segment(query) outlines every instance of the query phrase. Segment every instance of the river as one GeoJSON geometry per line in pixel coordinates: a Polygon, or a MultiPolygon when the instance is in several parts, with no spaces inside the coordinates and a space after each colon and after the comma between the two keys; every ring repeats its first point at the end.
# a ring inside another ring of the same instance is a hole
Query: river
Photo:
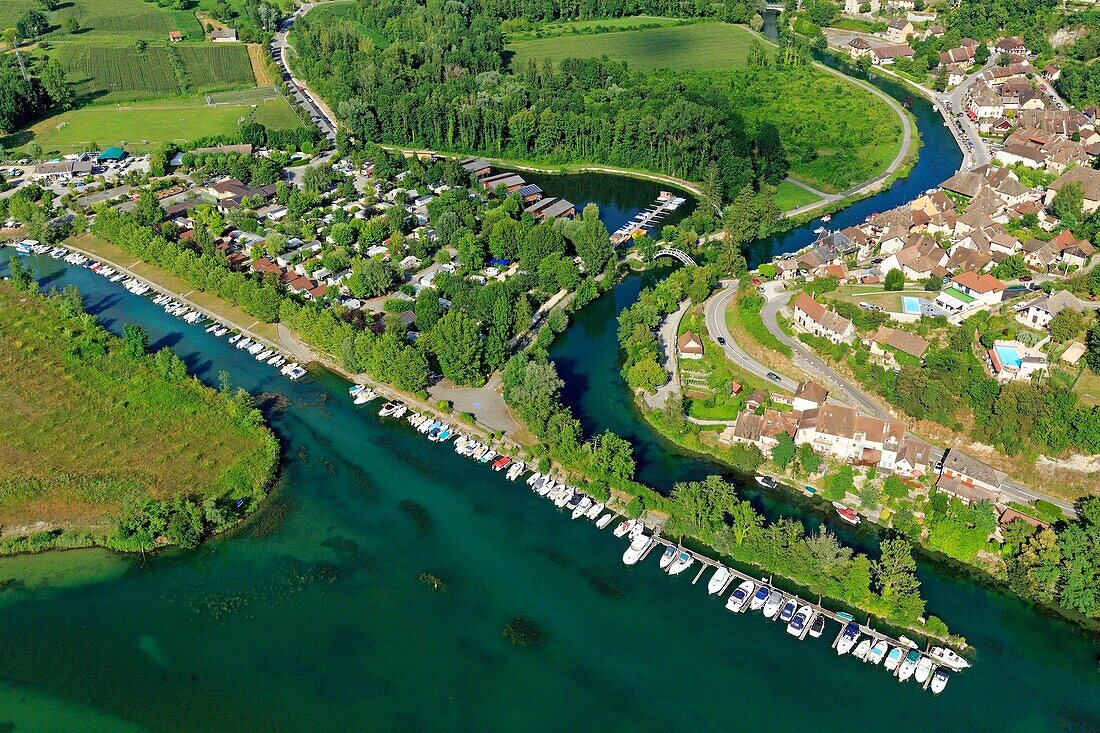
{"type": "MultiPolygon", "coordinates": [[[[1035,613],[1020,601],[923,562],[919,568],[930,609],[975,646],[974,668],[956,676],[939,698],[831,651],[828,637],[799,643],[757,615],[732,616],[687,574],[673,579],[661,574],[653,560],[629,569],[619,561],[625,543],[583,521],[572,522],[520,485],[424,440],[403,422],[383,424],[372,409],[352,406],[343,380],[318,368],[302,383],[291,383],[238,350],[84,270],[32,257],[45,286],[76,285],[102,323],[117,334],[127,322],[146,328],[154,347],[170,346],[208,384],[226,369],[233,383],[257,394],[286,457],[278,486],[263,508],[239,528],[190,552],[168,551],[146,559],[90,550],[0,559],[0,720],[16,731],[250,730],[714,730],[724,726],[843,732],[868,723],[895,730],[1100,731],[1100,677],[1096,669],[1097,644],[1067,624],[1035,613]],[[546,640],[534,647],[510,646],[501,631],[519,615],[543,628],[546,640]],[[427,571],[445,580],[446,593],[435,592],[418,578],[427,571]]],[[[666,488],[675,479],[706,474],[713,468],[662,443],[630,414],[629,399],[618,377],[613,315],[634,299],[646,275],[629,279],[583,311],[554,349],[570,381],[569,397],[589,428],[609,424],[638,441],[643,479],[666,488]]],[[[586,202],[562,178],[557,195],[586,202]]],[[[771,505],[771,511],[805,515],[802,507],[771,505]]],[[[845,539],[871,545],[874,531],[845,539]]]]}

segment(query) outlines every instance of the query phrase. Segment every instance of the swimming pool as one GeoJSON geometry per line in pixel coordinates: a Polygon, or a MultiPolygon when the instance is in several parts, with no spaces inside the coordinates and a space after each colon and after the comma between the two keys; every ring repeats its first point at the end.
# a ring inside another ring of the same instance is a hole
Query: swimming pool
{"type": "Polygon", "coordinates": [[[921,307],[919,298],[911,296],[902,296],[902,305],[904,313],[919,315],[921,314],[921,307]]]}
{"type": "Polygon", "coordinates": [[[1022,362],[1017,349],[1013,346],[1001,345],[995,345],[994,349],[1001,363],[1005,367],[1019,368],[1022,362]]]}

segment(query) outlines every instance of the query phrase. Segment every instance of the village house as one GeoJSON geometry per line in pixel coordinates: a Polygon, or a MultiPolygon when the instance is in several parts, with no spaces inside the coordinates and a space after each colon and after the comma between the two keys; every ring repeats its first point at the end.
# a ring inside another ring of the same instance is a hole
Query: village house
{"type": "Polygon", "coordinates": [[[931,463],[933,450],[932,446],[916,438],[906,437],[895,459],[894,468],[894,473],[900,476],[912,478],[918,478],[926,474],[931,463]]]}
{"type": "Polygon", "coordinates": [[[954,286],[965,294],[973,298],[980,305],[990,305],[1000,302],[1006,287],[1005,283],[986,273],[965,272],[950,278],[954,286]]]}
{"type": "Polygon", "coordinates": [[[918,360],[922,359],[929,346],[929,342],[923,338],[910,332],[881,325],[874,335],[866,341],[870,354],[886,367],[896,370],[901,369],[895,354],[903,354],[918,360]]]}
{"type": "Polygon", "coordinates": [[[812,334],[829,340],[835,343],[849,343],[854,338],[855,328],[851,321],[824,307],[803,291],[796,299],[793,308],[794,320],[798,327],[812,334]]]}
{"type": "Polygon", "coordinates": [[[996,502],[1000,497],[1000,488],[1006,477],[1006,474],[952,447],[945,456],[937,486],[938,490],[956,497],[968,504],[973,502],[984,501],[996,502]]]}
{"type": "Polygon", "coordinates": [[[789,403],[794,411],[801,412],[818,407],[826,402],[828,395],[828,391],[822,384],[807,380],[799,383],[793,395],[790,399],[789,403]]]}
{"type": "MultiPolygon", "coordinates": [[[[844,7],[844,13],[852,16],[861,15],[860,6],[865,3],[860,0],[845,0],[844,7]]],[[[880,0],[870,0],[870,2],[866,3],[869,7],[869,13],[878,13],[881,8],[880,0]]]]}
{"type": "Polygon", "coordinates": [[[1004,106],[1001,96],[980,79],[974,79],[967,91],[966,106],[976,117],[986,119],[1003,117],[1004,113],[1004,106]]]}
{"type": "Polygon", "coordinates": [[[849,53],[854,60],[869,55],[872,47],[870,43],[863,37],[857,36],[848,43],[848,49],[849,53]]]}
{"type": "Polygon", "coordinates": [[[1010,36],[1004,38],[997,42],[992,50],[996,53],[1007,53],[1026,57],[1031,54],[1023,39],[1014,36],[1010,36]]]}
{"type": "Polygon", "coordinates": [[[892,472],[896,457],[905,433],[904,426],[898,422],[861,415],[852,407],[829,404],[824,404],[801,413],[795,438],[795,444],[809,443],[815,452],[825,457],[856,464],[873,466],[892,472]]]}
{"type": "Polygon", "coordinates": [[[689,359],[702,359],[704,352],[703,344],[700,338],[692,332],[686,332],[677,339],[677,351],[680,358],[689,359]]]}
{"type": "Polygon", "coordinates": [[[939,53],[939,62],[941,66],[958,65],[968,65],[972,62],[975,52],[975,47],[971,46],[959,46],[939,53]]]}
{"type": "Polygon", "coordinates": [[[894,18],[887,25],[887,38],[894,43],[904,43],[914,32],[914,26],[905,18],[894,18]]]}
{"type": "Polygon", "coordinates": [[[1048,295],[1043,295],[1028,304],[1025,310],[1017,315],[1017,319],[1026,325],[1038,328],[1047,328],[1054,316],[1063,310],[1068,309],[1078,312],[1084,311],[1084,306],[1079,299],[1070,292],[1065,290],[1057,290],[1048,295]]]}
{"type": "Polygon", "coordinates": [[[1063,186],[1075,183],[1080,184],[1083,194],[1082,210],[1087,214],[1094,212],[1100,207],[1100,171],[1091,168],[1079,166],[1071,169],[1066,172],[1048,186],[1044,203],[1048,208],[1056,195],[1063,186]]]}
{"type": "Polygon", "coordinates": [[[902,43],[870,48],[870,55],[872,64],[877,65],[892,65],[897,58],[909,58],[913,57],[915,53],[913,49],[906,44],[902,43]]]}
{"type": "Polygon", "coordinates": [[[238,39],[236,30],[231,28],[224,28],[211,31],[210,36],[210,40],[214,42],[237,42],[238,39]]]}
{"type": "Polygon", "coordinates": [[[793,438],[797,428],[798,415],[795,413],[781,412],[772,408],[766,408],[760,416],[749,410],[739,413],[733,426],[726,427],[717,439],[722,442],[755,445],[766,455],[770,455],[771,451],[778,442],[779,435],[785,433],[793,438]]]}

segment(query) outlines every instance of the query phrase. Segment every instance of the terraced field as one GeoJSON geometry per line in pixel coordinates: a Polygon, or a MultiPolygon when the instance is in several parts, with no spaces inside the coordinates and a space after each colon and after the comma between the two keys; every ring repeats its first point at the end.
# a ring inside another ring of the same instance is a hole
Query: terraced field
{"type": "Polygon", "coordinates": [[[88,100],[103,101],[124,101],[176,95],[188,92],[251,86],[255,83],[246,48],[242,45],[187,44],[171,48],[160,45],[150,45],[140,53],[131,45],[68,44],[58,47],[55,56],[73,80],[77,94],[88,100]],[[182,74],[178,74],[170,57],[177,52],[182,62],[182,74]]]}

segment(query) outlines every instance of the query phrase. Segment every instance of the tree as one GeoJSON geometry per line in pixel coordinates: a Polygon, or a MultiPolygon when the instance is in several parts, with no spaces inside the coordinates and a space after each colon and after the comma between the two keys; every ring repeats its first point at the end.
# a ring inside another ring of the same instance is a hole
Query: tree
{"type": "Polygon", "coordinates": [[[1021,254],[1013,254],[995,265],[990,271],[993,276],[1003,280],[1015,279],[1026,275],[1029,271],[1026,262],[1021,254]]]}
{"type": "Polygon", "coordinates": [[[439,302],[439,294],[432,288],[423,288],[417,295],[414,308],[417,328],[422,332],[429,331],[443,315],[443,307],[439,302]]]}
{"type": "Polygon", "coordinates": [[[353,296],[357,298],[370,298],[379,296],[389,292],[395,281],[396,275],[392,268],[377,257],[365,260],[359,260],[353,268],[353,274],[348,278],[347,285],[353,296]]]}
{"type": "Polygon", "coordinates": [[[887,273],[884,280],[884,290],[889,291],[899,291],[903,289],[905,285],[905,277],[901,270],[894,268],[887,273]]]}
{"type": "Polygon", "coordinates": [[[828,501],[841,501],[849,493],[854,492],[854,474],[852,468],[847,465],[843,465],[833,472],[826,475],[824,482],[824,489],[822,493],[822,498],[828,501]]]}
{"type": "Polygon", "coordinates": [[[171,516],[168,523],[166,535],[170,542],[184,549],[193,549],[201,542],[204,532],[204,512],[199,506],[189,499],[177,495],[173,500],[171,516]]]}
{"type": "Polygon", "coordinates": [[[140,358],[148,353],[149,345],[148,335],[141,327],[134,324],[125,324],[123,331],[123,349],[125,354],[131,358],[136,359],[140,358]]]}
{"type": "Polygon", "coordinates": [[[20,291],[31,292],[37,289],[37,283],[34,272],[32,267],[28,266],[25,267],[19,258],[12,254],[8,261],[10,274],[10,278],[14,287],[20,291]]]}
{"type": "Polygon", "coordinates": [[[989,48],[985,44],[979,43],[975,52],[974,61],[975,65],[983,65],[988,61],[990,54],[989,48]]]}
{"type": "Polygon", "coordinates": [[[899,618],[915,618],[921,615],[924,605],[919,595],[920,582],[916,575],[916,565],[908,541],[900,538],[892,538],[882,541],[880,559],[873,564],[873,574],[876,588],[885,601],[892,606],[899,618]],[[912,613],[919,604],[919,611],[912,613]]]}
{"type": "Polygon", "coordinates": [[[63,22],[63,28],[66,33],[70,35],[75,35],[82,29],[78,18],[74,16],[68,16],[63,22]]]}
{"type": "Polygon", "coordinates": [[[909,487],[901,478],[896,475],[891,475],[884,480],[882,488],[886,496],[896,499],[902,499],[908,497],[909,493],[909,487]]]}
{"type": "Polygon", "coordinates": [[[439,360],[441,373],[457,385],[479,385],[483,383],[483,348],[480,330],[476,321],[466,314],[456,309],[451,311],[438,321],[430,333],[430,345],[439,360]]]}
{"type": "Polygon", "coordinates": [[[805,473],[815,473],[819,468],[821,463],[821,459],[814,451],[810,443],[803,443],[798,446],[797,456],[799,464],[805,473]]]}
{"type": "Polygon", "coordinates": [[[46,11],[53,11],[57,9],[60,4],[60,0],[38,0],[39,5],[46,11]]]}
{"type": "Polygon", "coordinates": [[[49,31],[49,22],[47,17],[42,11],[33,8],[28,10],[20,17],[15,26],[16,30],[17,36],[21,38],[34,38],[49,31]]]}
{"type": "Polygon", "coordinates": [[[790,167],[786,151],[782,145],[777,127],[772,122],[763,122],[758,129],[755,144],[755,156],[754,161],[757,178],[764,183],[775,186],[785,179],[790,167]]]}
{"type": "Polygon", "coordinates": [[[627,371],[626,380],[629,387],[651,393],[668,381],[668,373],[652,358],[645,358],[631,365],[627,371]]]}
{"type": "Polygon", "coordinates": [[[793,438],[786,432],[778,434],[777,445],[772,448],[771,457],[772,462],[780,468],[785,469],[795,457],[796,450],[793,438]]]}
{"type": "Polygon", "coordinates": [[[1047,326],[1053,340],[1060,342],[1066,342],[1076,337],[1083,327],[1083,318],[1081,314],[1071,308],[1062,308],[1052,319],[1047,326]]]}
{"type": "Polygon", "coordinates": [[[1100,374],[1100,323],[1096,323],[1088,332],[1086,340],[1086,348],[1085,361],[1089,368],[1095,373],[1100,374]]]}
{"type": "Polygon", "coordinates": [[[145,189],[140,193],[138,202],[133,214],[135,221],[142,226],[154,227],[160,224],[164,218],[164,211],[160,205],[151,189],[145,189]]]}
{"type": "Polygon", "coordinates": [[[586,443],[585,447],[589,457],[589,465],[592,470],[605,475],[620,479],[629,479],[633,477],[635,469],[635,464],[630,443],[609,430],[605,430],[599,437],[586,443]]]}
{"type": "Polygon", "coordinates": [[[1084,198],[1082,185],[1078,182],[1074,182],[1062,186],[1057,192],[1051,202],[1051,212],[1060,219],[1063,225],[1071,229],[1075,227],[1080,220],[1084,198]]]}
{"type": "Polygon", "coordinates": [[[598,209],[593,203],[585,206],[580,223],[573,221],[567,231],[577,253],[584,264],[585,272],[593,276],[599,274],[614,255],[614,248],[610,242],[609,235],[606,228],[600,219],[598,209]]]}

